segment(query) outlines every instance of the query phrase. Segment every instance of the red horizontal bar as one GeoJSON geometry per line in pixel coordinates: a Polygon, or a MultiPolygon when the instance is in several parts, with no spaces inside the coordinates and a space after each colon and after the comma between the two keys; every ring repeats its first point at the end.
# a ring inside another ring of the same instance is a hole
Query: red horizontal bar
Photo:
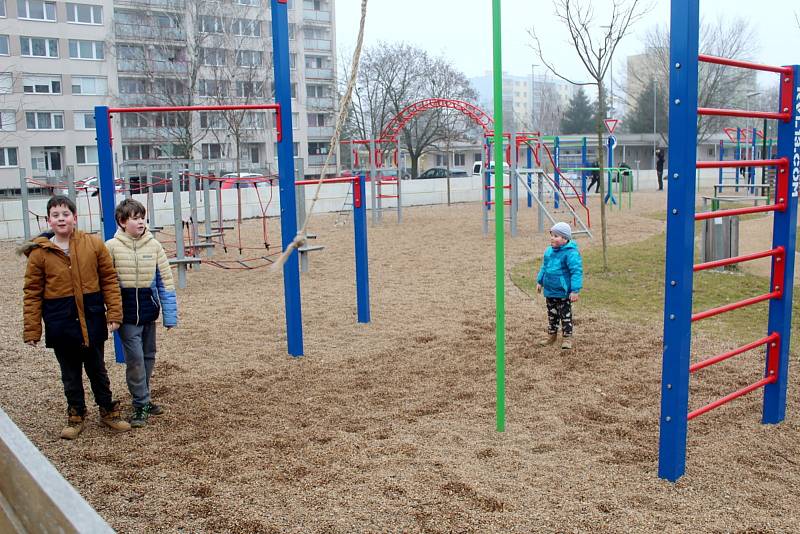
{"type": "Polygon", "coordinates": [[[792,115],[788,112],[784,113],[775,112],[753,111],[713,108],[697,108],[697,114],[700,115],[725,116],[738,117],[772,119],[786,121],[790,119],[792,115]]]}
{"type": "Polygon", "coordinates": [[[785,158],[771,159],[747,160],[713,161],[705,161],[697,162],[695,166],[699,169],[718,168],[753,167],[763,167],[788,165],[788,159],[784,157],[785,158]]]}
{"type": "Polygon", "coordinates": [[[725,360],[742,353],[753,349],[779,339],[779,335],[777,333],[773,333],[768,336],[727,352],[723,353],[719,355],[694,364],[690,366],[690,373],[693,373],[701,369],[725,360]]]}
{"type": "Polygon", "coordinates": [[[760,64],[744,61],[703,54],[698,54],[698,60],[702,62],[717,64],[749,69],[786,74],[791,74],[793,71],[791,67],[783,67],[760,64]]]}
{"type": "Polygon", "coordinates": [[[757,382],[728,395],[703,407],[688,413],[687,420],[691,420],[696,417],[705,413],[730,401],[766,385],[777,381],[777,376],[773,375],[761,379],[757,382]]]}
{"type": "Polygon", "coordinates": [[[189,106],[158,106],[142,107],[120,108],[109,108],[109,113],[133,113],[156,112],[179,111],[213,111],[236,110],[263,109],[267,109],[280,110],[279,104],[247,104],[245,105],[211,105],[189,106]]]}
{"type": "Polygon", "coordinates": [[[729,258],[697,264],[693,266],[693,271],[696,272],[742,262],[749,261],[766,257],[782,255],[784,251],[783,247],[777,247],[767,251],[760,252],[729,258]]]}
{"type": "Polygon", "coordinates": [[[779,290],[765,294],[729,304],[698,313],[692,315],[691,320],[692,322],[700,320],[754,304],[774,298],[780,298],[783,292],[779,290]]]}
{"type": "MultiPolygon", "coordinates": [[[[695,220],[703,220],[729,216],[774,211],[785,211],[786,203],[779,203],[762,206],[757,206],[741,208],[735,208],[726,210],[708,211],[695,214],[695,220]]],[[[746,184],[741,187],[747,187],[746,184]]]]}
{"type": "MultiPolygon", "coordinates": [[[[322,184],[337,183],[354,183],[358,181],[359,177],[340,177],[336,178],[326,179],[321,181],[322,184]]],[[[295,181],[295,185],[315,185],[321,182],[319,180],[299,180],[295,181]]]]}
{"type": "MultiPolygon", "coordinates": [[[[485,205],[494,205],[497,203],[494,201],[487,201],[489,202],[484,202],[485,205]]],[[[512,202],[510,200],[506,200],[502,203],[505,205],[511,205],[512,202]]]]}
{"type": "Polygon", "coordinates": [[[376,198],[388,198],[386,199],[395,198],[399,198],[398,195],[376,195],[376,198]]]}

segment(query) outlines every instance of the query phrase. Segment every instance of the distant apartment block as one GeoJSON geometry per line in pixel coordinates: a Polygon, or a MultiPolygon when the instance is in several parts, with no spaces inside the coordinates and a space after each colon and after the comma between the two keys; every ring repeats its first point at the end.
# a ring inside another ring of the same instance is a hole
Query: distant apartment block
{"type": "MultiPolygon", "coordinates": [[[[76,179],[96,175],[97,156],[93,106],[191,105],[225,103],[264,103],[273,102],[271,9],[269,0],[103,0],[80,3],[40,0],[0,0],[0,190],[18,188],[21,168],[28,175],[51,183],[63,179],[69,168],[76,179]]],[[[229,170],[238,153],[243,168],[274,172],[277,164],[273,113],[255,111],[233,118],[217,112],[122,114],[114,122],[114,156],[118,168],[132,162],[194,158],[218,162],[229,170]]],[[[306,175],[318,174],[329,147],[336,112],[334,0],[288,0],[295,155],[303,158],[306,175]]]]}

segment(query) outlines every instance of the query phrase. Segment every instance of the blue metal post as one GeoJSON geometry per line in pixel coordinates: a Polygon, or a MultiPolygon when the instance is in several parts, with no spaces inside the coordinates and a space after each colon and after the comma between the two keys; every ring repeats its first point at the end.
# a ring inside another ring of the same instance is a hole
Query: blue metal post
{"type": "MultiPolygon", "coordinates": [[[[277,143],[281,217],[281,231],[282,245],[284,250],[290,245],[297,233],[293,141],[289,52],[288,17],[286,0],[271,0],[275,90],[275,99],[280,108],[281,140],[277,143]]],[[[294,249],[283,267],[284,291],[288,353],[293,356],[303,356],[303,339],[298,252],[294,249]]]]}
{"type": "MultiPolygon", "coordinates": [[[[109,110],[109,106],[95,106],[96,135],[98,154],[99,196],[103,221],[103,237],[104,241],[111,239],[115,234],[117,226],[115,218],[115,190],[113,164],[112,138],[109,110]]],[[[115,359],[116,363],[125,363],[123,348],[119,334],[115,331],[114,336],[115,359]]]]}
{"type": "MultiPolygon", "coordinates": [[[[719,161],[724,161],[724,141],[720,139],[719,146],[719,161]]],[[[723,168],[720,168],[719,171],[718,183],[721,185],[723,184],[723,168]]]]}
{"type": "Polygon", "coordinates": [[[685,472],[692,307],[694,222],[697,122],[699,0],[671,0],[670,51],[669,143],[670,151],[668,175],[670,182],[668,190],[663,351],[658,476],[674,482],[685,472]]]}
{"type": "Polygon", "coordinates": [[[608,185],[606,195],[604,202],[607,203],[611,201],[612,205],[616,205],[617,201],[613,193],[612,169],[614,165],[614,156],[613,152],[614,148],[613,143],[613,136],[609,135],[607,142],[608,158],[607,181],[608,185]]]}
{"type": "Polygon", "coordinates": [[[526,166],[528,170],[527,177],[528,190],[527,197],[527,205],[530,209],[532,206],[532,194],[531,194],[533,182],[532,181],[532,171],[531,173],[533,163],[532,160],[532,148],[527,144],[526,159],[526,166]]]}
{"type": "Polygon", "coordinates": [[[358,177],[358,181],[354,186],[354,196],[353,207],[355,256],[357,307],[358,323],[370,323],[369,283],[366,210],[366,199],[365,176],[362,172],[358,177]]]}
{"type": "Polygon", "coordinates": [[[581,165],[580,165],[583,169],[581,172],[581,186],[582,200],[584,205],[586,204],[587,186],[586,182],[587,178],[588,171],[584,170],[588,167],[588,156],[587,139],[585,136],[582,138],[581,153],[581,165]]]}
{"type": "Polygon", "coordinates": [[[781,422],[785,416],[792,311],[793,275],[795,260],[796,227],[798,204],[798,192],[800,188],[800,67],[794,65],[794,87],[791,87],[791,119],[787,122],[778,122],[777,158],[785,157],[789,160],[788,175],[785,179],[789,180],[789,195],[786,211],[774,213],[773,234],[773,247],[782,246],[786,250],[783,280],[772,279],[770,287],[774,290],[776,284],[783,287],[782,299],[770,299],[768,328],[769,332],[779,332],[780,338],[778,373],[778,380],[764,388],[763,412],[762,423],[773,424],[781,422]]]}
{"type": "MultiPolygon", "coordinates": [[[[742,159],[741,136],[741,129],[737,126],[737,137],[736,142],[735,157],[736,161],[740,161],[742,159]]],[[[740,168],[734,168],[735,179],[735,183],[738,187],[735,187],[735,192],[739,192],[738,183],[739,185],[740,168]]]]}
{"type": "Polygon", "coordinates": [[[484,189],[485,193],[484,197],[485,201],[485,211],[487,212],[491,211],[491,207],[490,203],[492,199],[491,186],[491,165],[492,143],[488,141],[485,146],[489,155],[488,161],[484,167],[484,189]]]}
{"type": "MultiPolygon", "coordinates": [[[[751,154],[750,159],[756,159],[757,139],[757,130],[754,126],[752,129],[751,154]]],[[[755,179],[756,171],[755,167],[748,167],[748,185],[755,185],[755,179]]],[[[755,195],[755,188],[751,187],[749,194],[751,195],[755,195]]]]}
{"type": "Polygon", "coordinates": [[[553,157],[555,165],[554,174],[553,178],[555,183],[556,187],[553,193],[554,195],[554,203],[553,205],[554,209],[558,209],[560,204],[559,199],[560,179],[560,140],[557,135],[554,139],[553,157]]]}

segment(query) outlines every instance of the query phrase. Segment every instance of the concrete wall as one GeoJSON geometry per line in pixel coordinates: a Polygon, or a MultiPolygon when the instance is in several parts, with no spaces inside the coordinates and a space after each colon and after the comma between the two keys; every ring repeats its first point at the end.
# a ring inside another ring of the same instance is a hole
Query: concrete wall
{"type": "MultiPolygon", "coordinates": [[[[404,180],[401,185],[403,207],[422,205],[447,204],[447,184],[445,179],[426,180],[404,180]]],[[[269,217],[277,217],[280,213],[278,187],[259,186],[258,196],[253,188],[241,190],[241,209],[243,218],[261,217],[263,208],[269,217]]],[[[19,199],[0,201],[0,239],[19,239],[23,237],[22,205],[19,199]]],[[[319,200],[314,208],[314,212],[332,212],[349,209],[352,198],[347,184],[332,184],[321,187],[319,200]]],[[[481,200],[483,191],[480,177],[451,178],[451,202],[477,202],[481,200]]],[[[98,198],[79,195],[77,199],[80,229],[98,232],[101,226],[98,198]]],[[[156,226],[172,226],[175,221],[171,193],[153,193],[153,201],[156,226]]],[[[47,198],[32,198],[29,205],[31,232],[35,235],[48,228],[44,218],[47,198]]],[[[239,202],[236,189],[222,190],[223,219],[229,221],[237,219],[239,202]]],[[[638,172],[638,181],[634,177],[634,183],[643,191],[655,190],[657,186],[655,171],[645,170],[638,172]]],[[[701,187],[709,187],[716,182],[718,174],[715,169],[702,170],[700,182],[701,187]]],[[[191,215],[189,192],[181,192],[181,218],[187,222],[191,215]]],[[[210,191],[211,221],[217,220],[217,191],[210,191]]],[[[197,220],[203,222],[205,218],[202,192],[197,192],[197,220]]],[[[315,185],[305,186],[308,210],[315,193],[315,185]]],[[[393,199],[382,199],[383,207],[395,207],[397,202],[393,199]]],[[[367,182],[367,207],[371,206],[371,185],[367,182]]],[[[139,200],[147,206],[147,195],[133,195],[139,200]]],[[[394,188],[386,186],[383,194],[394,194],[394,188]]],[[[520,186],[519,198],[525,198],[526,191],[520,186]]],[[[124,198],[119,195],[117,200],[124,198]]]]}

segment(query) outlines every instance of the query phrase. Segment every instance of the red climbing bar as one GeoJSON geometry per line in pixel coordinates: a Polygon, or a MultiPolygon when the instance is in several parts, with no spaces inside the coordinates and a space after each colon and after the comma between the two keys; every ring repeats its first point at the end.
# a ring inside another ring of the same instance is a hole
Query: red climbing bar
{"type": "Polygon", "coordinates": [[[691,319],[692,322],[704,319],[730,311],[775,298],[780,298],[783,292],[779,289],[769,293],[732,303],[705,311],[692,314],[691,319]]]}
{"type": "MultiPolygon", "coordinates": [[[[695,214],[695,220],[702,220],[738,215],[774,211],[784,211],[786,207],[786,203],[778,203],[769,205],[740,208],[735,208],[726,210],[708,211],[695,214]]],[[[741,187],[748,187],[746,184],[741,187]]]]}
{"type": "MultiPolygon", "coordinates": [[[[358,182],[359,177],[341,177],[335,178],[325,179],[321,181],[322,184],[337,183],[354,183],[358,182]]],[[[319,180],[297,180],[294,185],[315,185],[321,182],[319,180]]]]}
{"type": "Polygon", "coordinates": [[[690,374],[709,366],[720,362],[742,353],[746,352],[763,345],[779,340],[779,334],[775,332],[761,339],[752,342],[743,346],[702,361],[694,364],[690,366],[690,374]]]}
{"type": "Polygon", "coordinates": [[[791,117],[790,113],[767,112],[761,111],[752,111],[731,109],[711,108],[697,108],[697,115],[723,116],[770,119],[781,120],[787,120],[791,117]]]}
{"type": "Polygon", "coordinates": [[[788,167],[788,159],[784,157],[785,158],[773,159],[747,160],[729,161],[701,161],[697,162],[696,167],[699,169],[722,168],[749,167],[767,167],[771,166],[788,167]]]}
{"type": "Polygon", "coordinates": [[[703,54],[698,54],[698,60],[702,62],[756,70],[786,74],[792,74],[793,71],[791,67],[784,67],[760,64],[744,61],[703,54]]]}
{"type": "Polygon", "coordinates": [[[687,419],[690,420],[728,402],[766,385],[777,381],[777,375],[770,375],[756,382],[707,405],[703,407],[693,411],[688,414],[687,419]]]}
{"type": "Polygon", "coordinates": [[[693,271],[695,272],[724,266],[747,261],[773,256],[782,257],[784,252],[783,247],[777,247],[770,250],[729,258],[727,258],[693,265],[693,271]]]}

